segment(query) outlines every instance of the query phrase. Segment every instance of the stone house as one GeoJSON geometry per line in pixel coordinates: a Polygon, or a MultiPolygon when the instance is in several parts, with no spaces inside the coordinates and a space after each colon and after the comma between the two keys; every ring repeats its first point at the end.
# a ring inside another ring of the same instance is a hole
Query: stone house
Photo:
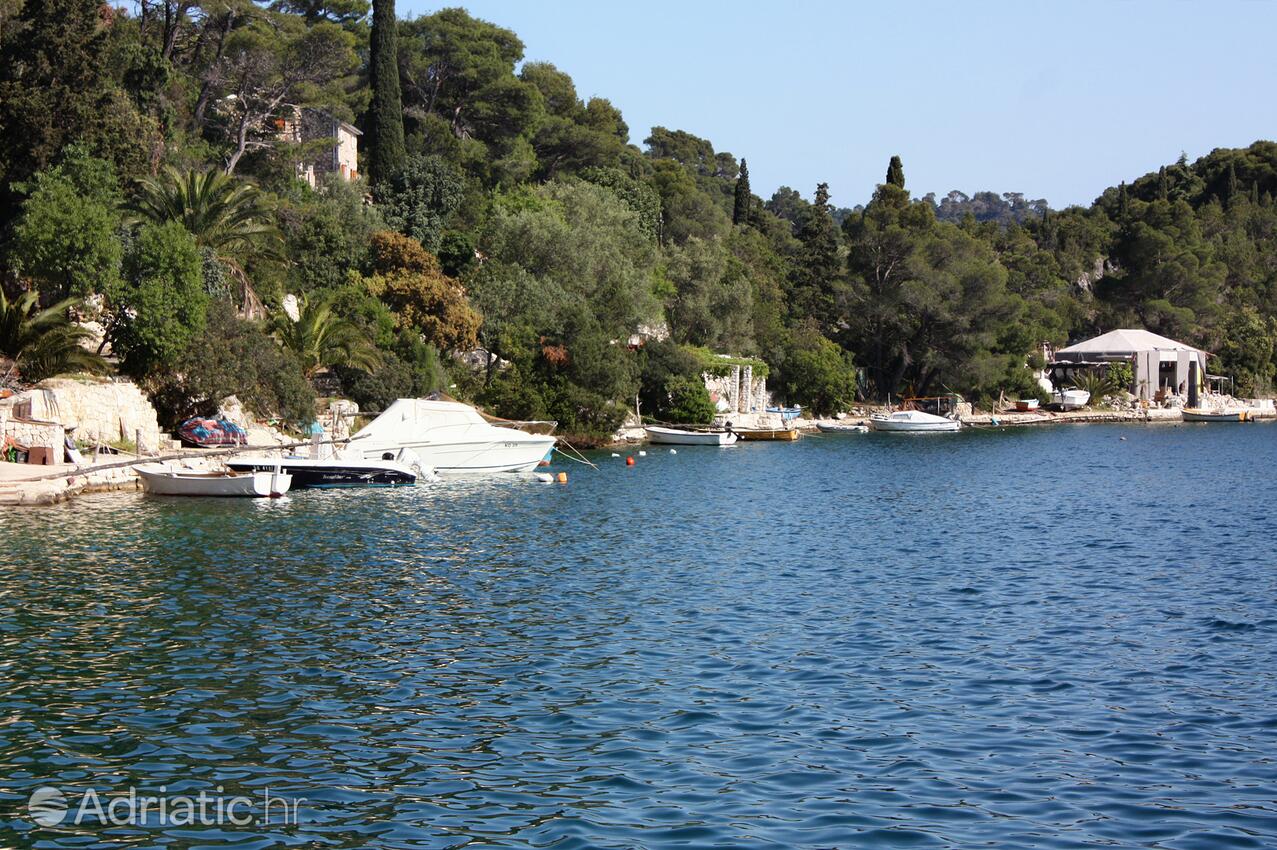
{"type": "Polygon", "coordinates": [[[338,174],[344,180],[351,181],[358,177],[358,139],[362,134],[359,129],[321,109],[292,106],[290,117],[277,120],[280,140],[295,144],[306,144],[304,159],[296,163],[297,176],[314,188],[324,174],[338,174]]]}

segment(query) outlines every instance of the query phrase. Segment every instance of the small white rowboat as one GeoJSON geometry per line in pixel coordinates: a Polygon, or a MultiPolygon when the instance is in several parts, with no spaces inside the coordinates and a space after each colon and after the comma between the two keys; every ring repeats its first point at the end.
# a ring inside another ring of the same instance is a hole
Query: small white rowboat
{"type": "Polygon", "coordinates": [[[821,433],[864,433],[869,431],[868,426],[861,424],[839,423],[832,423],[818,422],[816,426],[821,433]]]}
{"type": "Polygon", "coordinates": [[[222,497],[279,497],[287,493],[291,485],[291,475],[281,471],[242,473],[228,471],[200,471],[166,464],[152,463],[135,467],[147,492],[158,495],[222,497]]]}
{"type": "Polygon", "coordinates": [[[646,426],[645,430],[651,442],[655,444],[728,446],[735,444],[739,436],[733,432],[724,430],[710,431],[696,431],[657,426],[646,426]]]}

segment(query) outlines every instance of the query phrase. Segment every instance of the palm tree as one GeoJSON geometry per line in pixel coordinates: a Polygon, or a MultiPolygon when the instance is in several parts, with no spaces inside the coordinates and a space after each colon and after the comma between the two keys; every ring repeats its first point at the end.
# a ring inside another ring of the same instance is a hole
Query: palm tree
{"type": "Polygon", "coordinates": [[[240,282],[242,311],[248,318],[264,314],[262,303],[251,287],[245,268],[250,260],[283,261],[282,238],[272,220],[272,211],[264,194],[248,183],[239,181],[216,170],[180,172],[170,167],[161,175],[141,180],[139,197],[129,206],[132,221],[179,222],[191,233],[200,247],[209,251],[240,282]]]}
{"type": "Polygon", "coordinates": [[[295,322],[286,314],[276,315],[274,323],[274,334],[280,344],[298,358],[308,379],[313,377],[321,368],[342,365],[369,370],[382,365],[382,357],[376,348],[355,324],[333,313],[331,296],[313,302],[298,296],[299,319],[295,322]]]}
{"type": "Polygon", "coordinates": [[[103,372],[108,368],[105,360],[82,346],[81,342],[91,338],[94,334],[70,320],[68,312],[75,300],[69,298],[40,311],[37,292],[25,292],[12,302],[0,290],[0,353],[14,361],[6,377],[11,377],[16,370],[26,382],[33,383],[58,374],[73,371],[103,372]]]}

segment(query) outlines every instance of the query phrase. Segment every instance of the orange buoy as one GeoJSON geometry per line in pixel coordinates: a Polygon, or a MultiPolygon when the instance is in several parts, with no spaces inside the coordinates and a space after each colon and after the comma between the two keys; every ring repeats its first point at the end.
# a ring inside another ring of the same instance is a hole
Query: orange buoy
{"type": "Polygon", "coordinates": [[[566,472],[559,472],[557,478],[558,483],[563,484],[568,483],[568,476],[566,472]]]}
{"type": "Polygon", "coordinates": [[[635,466],[635,460],[633,456],[626,456],[626,466],[635,466]]]}

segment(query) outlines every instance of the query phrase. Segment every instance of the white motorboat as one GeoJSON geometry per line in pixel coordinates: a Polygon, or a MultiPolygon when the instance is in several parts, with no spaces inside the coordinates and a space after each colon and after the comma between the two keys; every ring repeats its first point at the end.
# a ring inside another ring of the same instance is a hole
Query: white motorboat
{"type": "Polygon", "coordinates": [[[819,431],[825,433],[864,433],[869,431],[868,426],[861,424],[857,424],[834,422],[829,423],[823,422],[819,422],[815,425],[819,431]]]}
{"type": "Polygon", "coordinates": [[[901,410],[886,414],[872,414],[869,420],[869,427],[875,431],[890,432],[949,432],[958,431],[961,426],[959,421],[917,410],[901,410]]]}
{"type": "Polygon", "coordinates": [[[423,399],[398,399],[384,412],[352,437],[350,450],[367,459],[382,459],[387,452],[397,455],[400,450],[411,449],[419,458],[422,469],[433,469],[437,475],[470,475],[503,472],[526,472],[535,470],[556,442],[556,438],[546,434],[535,434],[490,423],[473,407],[454,401],[423,399]]]}
{"type": "MultiPolygon", "coordinates": [[[[415,462],[410,463],[408,457],[399,458],[388,451],[389,458],[373,459],[337,456],[321,459],[292,456],[277,458],[260,456],[252,457],[237,456],[227,460],[227,467],[238,472],[259,472],[272,470],[277,464],[292,476],[294,487],[323,489],[359,486],[390,487],[414,485],[420,477],[428,477],[430,473],[415,462]]],[[[409,455],[408,450],[403,450],[402,455],[409,455]]]]}
{"type": "Polygon", "coordinates": [[[700,431],[658,426],[646,426],[645,430],[651,442],[655,444],[728,446],[735,444],[739,436],[731,430],[708,430],[700,431]]]}
{"type": "Polygon", "coordinates": [[[221,497],[279,497],[287,493],[291,485],[291,476],[273,465],[271,471],[247,472],[198,470],[171,464],[149,463],[135,467],[147,492],[159,495],[221,497]]]}
{"type": "Polygon", "coordinates": [[[1051,396],[1051,405],[1061,410],[1075,410],[1086,406],[1090,399],[1089,391],[1074,388],[1061,390],[1053,392],[1051,396]]]}

